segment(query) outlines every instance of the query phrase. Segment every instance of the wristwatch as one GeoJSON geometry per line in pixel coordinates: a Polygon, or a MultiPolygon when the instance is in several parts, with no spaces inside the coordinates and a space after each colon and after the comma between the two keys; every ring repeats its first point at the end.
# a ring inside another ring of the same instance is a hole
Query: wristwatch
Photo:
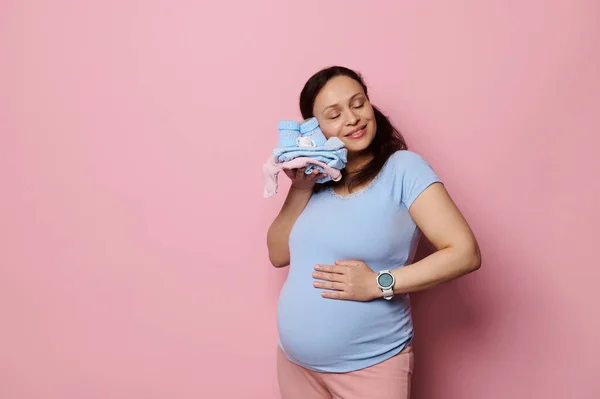
{"type": "Polygon", "coordinates": [[[378,273],[377,279],[377,283],[378,287],[382,290],[383,294],[383,298],[387,300],[391,300],[394,295],[393,289],[395,282],[395,277],[391,274],[389,270],[383,270],[378,273]]]}

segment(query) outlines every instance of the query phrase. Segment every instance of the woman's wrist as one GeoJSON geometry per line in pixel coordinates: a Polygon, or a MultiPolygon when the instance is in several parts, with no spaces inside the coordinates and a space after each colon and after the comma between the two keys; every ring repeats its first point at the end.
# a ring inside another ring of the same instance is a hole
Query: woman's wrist
{"type": "Polygon", "coordinates": [[[373,287],[371,291],[372,291],[370,295],[372,301],[373,300],[379,299],[383,298],[383,292],[381,288],[380,289],[377,283],[377,274],[371,286],[373,287]]]}
{"type": "Polygon", "coordinates": [[[298,195],[308,195],[308,196],[312,195],[313,189],[313,187],[307,188],[298,188],[292,185],[290,188],[290,191],[298,195]]]}
{"type": "Polygon", "coordinates": [[[285,201],[284,202],[280,215],[285,214],[286,218],[291,217],[295,220],[300,214],[308,203],[310,199],[312,194],[312,190],[304,190],[291,186],[289,190],[285,201]]]}

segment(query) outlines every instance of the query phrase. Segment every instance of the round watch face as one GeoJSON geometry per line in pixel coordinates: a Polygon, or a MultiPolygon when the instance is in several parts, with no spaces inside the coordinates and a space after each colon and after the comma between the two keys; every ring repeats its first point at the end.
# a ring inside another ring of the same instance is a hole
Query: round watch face
{"type": "Polygon", "coordinates": [[[393,279],[391,275],[387,273],[385,273],[378,276],[378,280],[379,284],[383,287],[390,287],[393,283],[393,279]]]}

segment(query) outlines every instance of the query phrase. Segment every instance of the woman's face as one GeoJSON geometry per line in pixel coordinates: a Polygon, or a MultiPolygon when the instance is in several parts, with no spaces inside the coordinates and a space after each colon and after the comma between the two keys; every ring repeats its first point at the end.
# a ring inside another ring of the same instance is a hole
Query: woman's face
{"type": "Polygon", "coordinates": [[[329,80],[317,96],[314,103],[313,112],[319,123],[321,129],[327,138],[337,137],[344,143],[349,153],[363,151],[369,147],[376,134],[376,123],[373,109],[360,84],[354,79],[344,76],[338,76],[329,80]]]}

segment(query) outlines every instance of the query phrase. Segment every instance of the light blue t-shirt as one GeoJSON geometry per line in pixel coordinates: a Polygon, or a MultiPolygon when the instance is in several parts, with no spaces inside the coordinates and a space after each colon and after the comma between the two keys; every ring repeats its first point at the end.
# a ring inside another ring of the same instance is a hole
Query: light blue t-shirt
{"type": "Polygon", "coordinates": [[[368,367],[381,362],[401,352],[413,339],[413,331],[409,295],[397,295],[390,301],[380,298],[367,302],[328,299],[321,296],[322,289],[314,287],[312,274],[316,264],[333,264],[337,260],[361,260],[376,271],[401,267],[412,262],[421,232],[407,211],[423,189],[440,180],[428,163],[418,154],[408,151],[398,151],[391,156],[377,177],[365,188],[346,197],[338,196],[331,187],[313,195],[292,229],[289,242],[290,254],[289,274],[280,294],[277,316],[280,346],[289,360],[308,369],[324,372],[348,372],[368,367]]]}

